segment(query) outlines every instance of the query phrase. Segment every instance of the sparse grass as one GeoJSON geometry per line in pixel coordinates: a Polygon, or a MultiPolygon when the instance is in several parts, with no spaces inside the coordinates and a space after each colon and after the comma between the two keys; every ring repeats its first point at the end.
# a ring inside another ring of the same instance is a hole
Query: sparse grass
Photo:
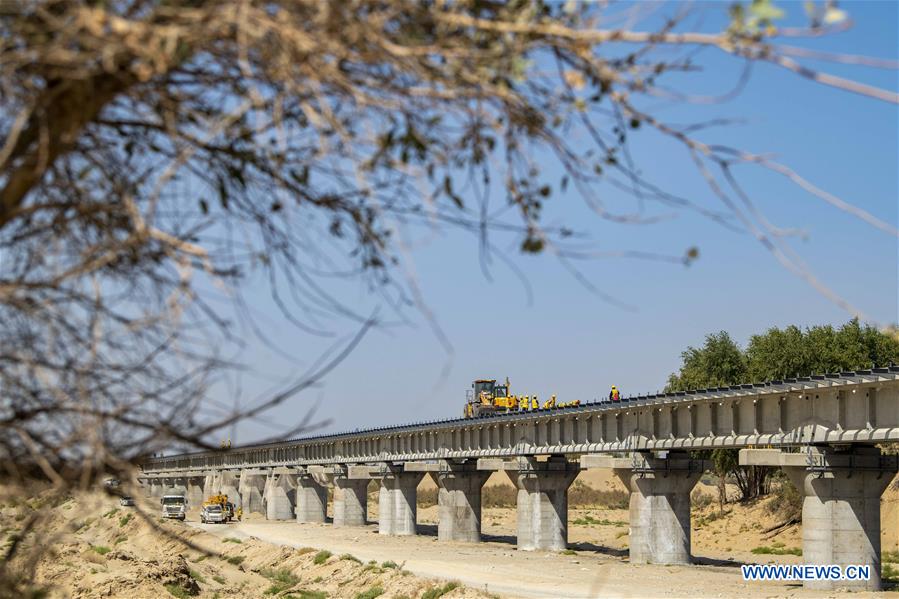
{"type": "Polygon", "coordinates": [[[223,543],[229,543],[242,544],[242,542],[240,539],[232,537],[227,537],[222,540],[223,543]]]}
{"type": "Polygon", "coordinates": [[[297,549],[297,554],[299,555],[303,555],[317,551],[315,548],[308,547],[305,547],[297,549]]]}
{"type": "Polygon", "coordinates": [[[209,556],[204,554],[191,561],[194,563],[198,563],[208,558],[208,557],[209,556]]]}
{"type": "Polygon", "coordinates": [[[451,581],[442,586],[433,587],[422,594],[421,599],[437,599],[459,587],[460,583],[453,581],[451,581]]]}
{"type": "Polygon", "coordinates": [[[179,599],[189,599],[190,595],[185,589],[180,586],[176,584],[167,584],[163,586],[171,595],[179,599]]]}
{"type": "Polygon", "coordinates": [[[119,535],[114,541],[114,545],[117,545],[126,541],[128,537],[125,535],[119,535]]]}
{"type": "Polygon", "coordinates": [[[373,560],[364,565],[363,572],[371,571],[375,571],[379,573],[383,571],[374,560],[373,560]]]}
{"type": "Polygon", "coordinates": [[[576,551],[570,549],[566,549],[561,552],[562,555],[577,555],[576,552],[576,551]]]}
{"type": "Polygon", "coordinates": [[[119,527],[123,527],[128,524],[128,522],[132,520],[133,516],[133,515],[129,513],[124,516],[122,516],[119,520],[119,527]]]}
{"type": "Polygon", "coordinates": [[[398,569],[399,567],[394,561],[390,560],[389,560],[382,563],[381,567],[385,569],[398,569]]]}
{"type": "Polygon", "coordinates": [[[272,581],[272,585],[263,593],[267,595],[275,595],[287,590],[295,586],[300,582],[300,578],[287,569],[274,570],[266,569],[259,573],[272,581]]]}
{"type": "Polygon", "coordinates": [[[591,526],[595,525],[602,526],[626,526],[629,524],[624,521],[613,521],[605,518],[599,519],[593,518],[590,514],[583,517],[573,520],[572,524],[576,525],[591,526]]]}
{"type": "Polygon", "coordinates": [[[189,572],[190,577],[195,580],[199,583],[205,584],[207,582],[205,578],[196,570],[190,569],[189,572]]]}
{"type": "Polygon", "coordinates": [[[112,509],[106,512],[101,516],[104,518],[110,518],[116,514],[119,510],[119,508],[112,508],[112,509]]]}
{"type": "Polygon", "coordinates": [[[92,545],[91,548],[93,551],[100,555],[105,555],[111,551],[111,548],[110,548],[106,546],[96,546],[92,545]]]}
{"type": "Polygon", "coordinates": [[[327,593],[322,591],[318,591],[300,590],[298,595],[294,594],[285,595],[283,599],[327,599],[327,593]]]}
{"type": "Polygon", "coordinates": [[[312,582],[316,584],[319,583],[323,581],[323,577],[321,576],[317,576],[312,582]]]}
{"type": "Polygon", "coordinates": [[[899,551],[883,551],[881,559],[883,563],[899,563],[899,551]]]}
{"type": "Polygon", "coordinates": [[[213,575],[212,578],[215,582],[222,585],[226,583],[226,579],[223,577],[219,575],[213,575]]]}
{"type": "Polygon", "coordinates": [[[883,563],[882,568],[881,575],[882,581],[892,583],[899,582],[899,568],[896,568],[893,564],[889,563],[883,563]]]}
{"type": "Polygon", "coordinates": [[[226,561],[231,564],[234,565],[239,565],[243,562],[245,558],[244,556],[239,555],[237,556],[232,556],[227,558],[226,561]]]}
{"type": "Polygon", "coordinates": [[[350,554],[344,554],[340,556],[340,559],[346,561],[352,561],[359,564],[363,563],[356,557],[350,554]]]}
{"type": "Polygon", "coordinates": [[[384,589],[380,586],[376,585],[364,591],[356,594],[355,599],[374,599],[384,594],[384,589]]]}
{"type": "Polygon", "coordinates": [[[776,543],[771,546],[760,546],[751,550],[751,553],[758,555],[792,555],[801,556],[803,551],[799,548],[785,548],[782,543],[776,543]]]}
{"type": "Polygon", "coordinates": [[[320,550],[314,557],[312,562],[316,565],[320,565],[326,562],[333,554],[329,551],[325,550],[320,550]]]}

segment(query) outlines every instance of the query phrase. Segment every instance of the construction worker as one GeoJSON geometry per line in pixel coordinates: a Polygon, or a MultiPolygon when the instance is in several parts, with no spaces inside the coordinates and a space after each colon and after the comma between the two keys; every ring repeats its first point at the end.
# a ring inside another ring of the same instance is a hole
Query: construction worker
{"type": "Polygon", "coordinates": [[[243,512],[242,507],[238,507],[235,514],[238,521],[241,521],[243,512]]]}
{"type": "Polygon", "coordinates": [[[619,391],[617,387],[613,385],[609,394],[609,401],[614,402],[620,402],[620,395],[619,391]]]}

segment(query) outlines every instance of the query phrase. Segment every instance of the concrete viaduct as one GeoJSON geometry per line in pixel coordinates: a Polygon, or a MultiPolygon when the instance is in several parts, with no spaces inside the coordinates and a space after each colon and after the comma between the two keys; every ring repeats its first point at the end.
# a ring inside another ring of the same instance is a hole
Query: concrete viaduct
{"type": "Polygon", "coordinates": [[[260,512],[269,519],[326,522],[328,487],[333,488],[333,526],[361,526],[367,521],[367,487],[371,480],[379,481],[379,533],[390,535],[416,534],[416,487],[427,474],[438,484],[438,540],[479,542],[481,525],[481,490],[491,472],[504,471],[517,488],[517,548],[524,550],[563,550],[567,543],[567,490],[581,468],[612,468],[630,491],[630,558],[633,563],[678,564],[690,563],[690,492],[708,465],[691,451],[724,447],[741,448],[740,463],[782,467],[803,495],[803,557],[807,564],[871,565],[871,580],[805,583],[806,588],[880,589],[880,496],[897,472],[897,456],[881,454],[878,444],[899,441],[899,365],[882,368],[696,391],[628,397],[619,404],[595,403],[576,407],[380,428],[233,448],[229,450],[158,457],[144,461],[139,480],[151,496],[183,491],[193,505],[212,494],[225,493],[247,512],[260,512]]]}

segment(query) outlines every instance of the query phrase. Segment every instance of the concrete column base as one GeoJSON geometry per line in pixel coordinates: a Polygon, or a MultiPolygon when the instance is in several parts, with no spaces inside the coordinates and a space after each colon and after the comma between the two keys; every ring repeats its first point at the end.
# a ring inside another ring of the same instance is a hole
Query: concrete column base
{"type": "Polygon", "coordinates": [[[364,526],[367,521],[367,502],[368,498],[367,491],[370,479],[354,479],[339,475],[334,477],[334,508],[333,523],[335,527],[352,526],[364,526]]]}
{"type": "Polygon", "coordinates": [[[266,480],[266,474],[258,470],[241,470],[238,491],[241,497],[241,506],[245,514],[254,513],[265,513],[263,502],[263,496],[266,480]]]}
{"type": "Polygon", "coordinates": [[[509,477],[518,490],[517,499],[517,549],[522,550],[540,550],[561,551],[567,548],[568,489],[578,474],[579,466],[559,457],[553,457],[549,461],[539,462],[532,458],[519,458],[517,471],[506,471],[509,477]]]}
{"type": "Polygon", "coordinates": [[[784,466],[783,470],[804,496],[802,514],[803,559],[805,563],[818,565],[835,564],[845,567],[849,565],[866,565],[870,567],[870,577],[866,580],[846,581],[803,581],[804,588],[829,591],[839,589],[877,591],[881,589],[881,524],[880,497],[893,478],[896,471],[894,455],[888,458],[889,468],[885,465],[878,448],[858,448],[850,453],[835,453],[824,450],[812,459],[816,463],[811,470],[808,466],[784,466]]]}
{"type": "Polygon", "coordinates": [[[188,504],[188,508],[201,507],[204,497],[203,484],[203,478],[190,478],[187,482],[187,492],[186,497],[188,504]]]}
{"type": "Polygon", "coordinates": [[[401,536],[416,535],[417,504],[417,487],[424,475],[422,472],[404,472],[401,467],[389,467],[381,477],[380,481],[379,502],[379,534],[401,536]]]}
{"type": "Polygon", "coordinates": [[[290,520],[295,517],[296,497],[296,476],[291,474],[282,473],[280,474],[273,474],[266,479],[266,484],[263,496],[263,502],[266,518],[270,520],[290,520]]]}
{"type": "Polygon", "coordinates": [[[456,464],[445,462],[434,476],[439,488],[438,495],[438,541],[479,542],[481,539],[481,490],[491,473],[486,471],[477,471],[476,463],[456,464]]]}
{"type": "Polygon", "coordinates": [[[626,469],[616,468],[614,472],[630,491],[629,517],[630,525],[629,546],[630,562],[636,564],[689,564],[691,560],[691,530],[690,493],[703,473],[703,462],[691,460],[687,454],[670,452],[665,459],[654,458],[647,454],[639,454],[634,457],[631,467],[626,469]]]}
{"type": "Polygon", "coordinates": [[[204,501],[210,497],[219,494],[221,485],[221,477],[215,473],[207,473],[204,477],[202,488],[203,488],[203,499],[204,501]]]}
{"type": "Polygon", "coordinates": [[[322,523],[326,522],[327,492],[327,487],[308,473],[302,473],[297,475],[296,504],[295,512],[297,523],[322,523]]]}
{"type": "Polygon", "coordinates": [[[235,472],[227,471],[223,471],[220,476],[219,493],[227,496],[229,501],[235,506],[235,511],[238,507],[243,508],[242,498],[239,489],[239,479],[235,472]]]}

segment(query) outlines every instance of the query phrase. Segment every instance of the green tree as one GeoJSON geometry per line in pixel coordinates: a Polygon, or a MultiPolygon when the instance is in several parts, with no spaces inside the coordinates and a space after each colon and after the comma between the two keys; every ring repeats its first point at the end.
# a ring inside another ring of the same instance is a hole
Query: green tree
{"type": "Polygon", "coordinates": [[[752,336],[746,351],[749,378],[754,381],[777,380],[820,373],[863,369],[892,362],[899,361],[899,339],[868,324],[862,325],[856,317],[837,329],[829,325],[811,327],[803,330],[795,326],[789,326],[784,329],[772,328],[763,334],[752,336]]]}
{"type": "MultiPolygon", "coordinates": [[[[777,380],[820,373],[862,369],[899,361],[899,338],[894,334],[884,332],[868,324],[862,325],[856,317],[837,329],[830,325],[814,326],[804,330],[794,325],[781,329],[774,326],[762,334],[753,335],[745,351],[724,331],[707,335],[704,344],[698,348],[690,346],[681,354],[682,364],[678,372],[669,376],[666,391],[680,391],[738,384],[743,382],[777,380]]],[[[716,449],[703,455],[713,461],[715,471],[719,478],[719,498],[722,504],[724,499],[723,481],[727,476],[734,479],[744,500],[768,494],[771,468],[739,466],[737,449],[716,449]]]]}
{"type": "Polygon", "coordinates": [[[683,361],[679,372],[669,376],[666,391],[678,391],[738,384],[746,381],[748,372],[744,353],[727,332],[721,330],[718,334],[708,334],[702,347],[697,348],[690,346],[681,355],[683,361]]]}

